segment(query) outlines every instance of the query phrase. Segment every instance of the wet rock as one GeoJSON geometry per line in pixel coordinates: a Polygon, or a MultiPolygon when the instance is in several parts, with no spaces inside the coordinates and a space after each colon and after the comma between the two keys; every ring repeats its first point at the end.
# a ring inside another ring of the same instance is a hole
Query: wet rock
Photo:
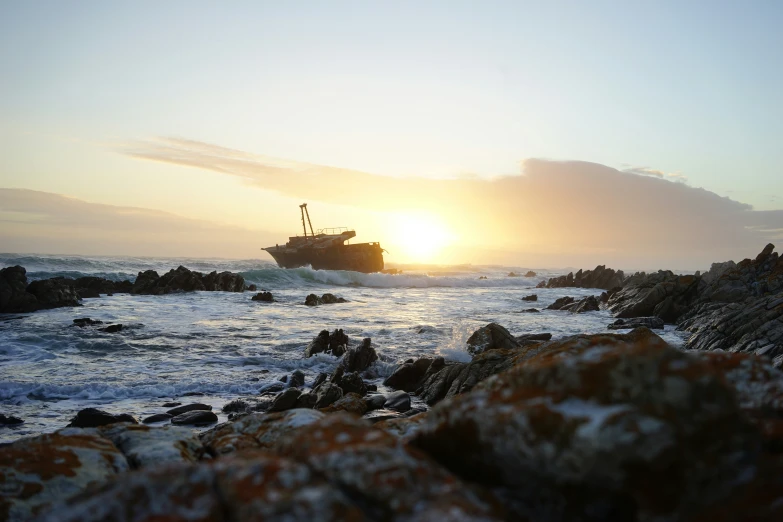
{"type": "Polygon", "coordinates": [[[477,279],[482,280],[486,280],[488,279],[487,276],[481,276],[477,279]]]}
{"type": "Polygon", "coordinates": [[[175,417],[181,414],[193,411],[212,411],[212,406],[200,403],[192,403],[186,405],[178,406],[174,408],[167,411],[166,413],[175,417]]]}
{"type": "Polygon", "coordinates": [[[268,292],[262,292],[258,293],[251,298],[252,301],[267,302],[274,302],[274,299],[272,293],[267,291],[268,292]]]}
{"type": "Polygon", "coordinates": [[[0,426],[11,426],[18,425],[24,423],[23,419],[10,415],[6,416],[5,414],[0,414],[0,426]]]}
{"type": "Polygon", "coordinates": [[[284,375],[279,378],[279,382],[286,383],[288,382],[288,376],[286,375],[284,375]]]}
{"type": "Polygon", "coordinates": [[[304,373],[300,370],[294,370],[291,375],[290,379],[289,386],[294,387],[300,387],[304,386],[305,382],[305,377],[304,373]]]}
{"type": "Polygon", "coordinates": [[[540,313],[540,310],[539,310],[535,308],[528,308],[530,309],[525,309],[520,311],[520,313],[540,313]]]}
{"type": "Polygon", "coordinates": [[[349,341],[349,337],[344,333],[342,329],[336,329],[329,335],[329,340],[327,353],[330,353],[338,357],[342,356],[347,349],[349,341]]]}
{"type": "Polygon", "coordinates": [[[128,464],[122,453],[108,440],[100,436],[93,430],[84,430],[76,428],[67,428],[54,433],[19,440],[10,444],[0,446],[0,480],[2,487],[0,498],[0,514],[4,520],[30,520],[50,506],[81,492],[90,485],[104,483],[119,474],[128,470],[128,464]]]}
{"type": "Polygon", "coordinates": [[[623,271],[616,271],[610,268],[608,270],[604,265],[600,265],[592,270],[579,270],[576,274],[572,273],[562,276],[551,278],[545,283],[537,285],[538,287],[555,288],[573,287],[582,288],[594,288],[608,290],[616,287],[623,286],[625,278],[623,271]]]}
{"type": "Polygon", "coordinates": [[[545,343],[517,356],[512,368],[477,385],[471,393],[454,397],[433,408],[411,443],[457,474],[493,489],[515,516],[537,520],[575,520],[590,512],[595,520],[687,520],[703,508],[723,501],[742,483],[736,478],[754,476],[759,456],[759,435],[737,406],[734,393],[724,382],[722,376],[708,365],[673,348],[643,327],[625,335],[576,336],[562,341],[545,343]]]}
{"type": "Polygon", "coordinates": [[[469,353],[476,355],[490,350],[499,349],[508,349],[517,347],[518,344],[512,335],[503,327],[496,323],[491,323],[477,330],[467,339],[467,349],[469,353]]]}
{"type": "Polygon", "coordinates": [[[171,423],[175,425],[193,425],[200,426],[216,423],[218,420],[217,416],[211,411],[203,410],[194,410],[174,416],[171,420],[171,423]]]}
{"type": "Polygon", "coordinates": [[[429,367],[433,360],[432,358],[424,357],[412,362],[405,362],[400,366],[388,377],[383,382],[384,385],[392,388],[408,392],[412,392],[419,388],[429,367]]]}
{"type": "Polygon", "coordinates": [[[0,270],[0,313],[20,313],[33,312],[39,308],[37,298],[32,294],[27,292],[27,282],[26,271],[22,266],[16,266],[4,268],[0,270]]]}
{"type": "Polygon", "coordinates": [[[248,291],[256,291],[258,290],[257,285],[253,284],[251,284],[246,287],[247,292],[248,291]]]}
{"type": "Polygon", "coordinates": [[[344,303],[349,301],[341,297],[338,297],[330,293],[326,293],[319,297],[315,294],[309,294],[306,298],[304,304],[308,306],[316,306],[326,304],[344,303]]]}
{"type": "Polygon", "coordinates": [[[420,413],[409,417],[399,417],[380,421],[373,426],[376,428],[385,431],[399,438],[406,439],[410,439],[416,433],[423,422],[426,418],[427,413],[420,413]]]}
{"type": "Polygon", "coordinates": [[[319,410],[325,413],[346,412],[360,416],[365,414],[368,410],[368,406],[365,400],[357,393],[350,392],[328,406],[319,410]]]}
{"type": "Polygon", "coordinates": [[[520,275],[512,271],[507,274],[507,277],[519,277],[520,275]]]}
{"type": "Polygon", "coordinates": [[[218,291],[241,292],[245,289],[244,279],[241,275],[228,272],[212,272],[205,276],[199,272],[190,270],[182,265],[176,269],[172,269],[162,276],[151,270],[139,272],[132,288],[133,293],[157,295],[196,291],[218,291]]]}
{"type": "Polygon", "coordinates": [[[525,346],[542,342],[551,340],[553,334],[545,332],[546,333],[526,334],[514,337],[519,346],[525,346]]]}
{"type": "Polygon", "coordinates": [[[328,382],[320,385],[316,393],[316,403],[314,407],[317,409],[325,408],[340,399],[343,395],[342,389],[338,385],[328,382]]]}
{"type": "Polygon", "coordinates": [[[81,328],[89,326],[94,326],[103,324],[103,321],[98,320],[94,320],[90,318],[78,318],[73,320],[73,325],[81,328]]]}
{"type": "Polygon", "coordinates": [[[183,403],[180,402],[167,402],[162,404],[163,407],[167,407],[170,408],[174,407],[179,406],[183,403]]]}
{"type": "Polygon", "coordinates": [[[349,373],[345,373],[341,378],[339,384],[345,394],[350,393],[356,393],[360,396],[363,396],[367,394],[367,387],[358,372],[351,372],[349,373]]]}
{"type": "Polygon", "coordinates": [[[101,434],[110,440],[125,456],[131,468],[136,469],[146,468],[166,463],[179,462],[196,462],[201,458],[205,451],[201,443],[193,433],[191,429],[173,426],[155,427],[122,424],[114,425],[100,429],[101,434]]]}
{"type": "Polygon", "coordinates": [[[524,274],[524,277],[529,277],[529,278],[538,276],[537,275],[536,272],[533,271],[529,271],[524,274]]]}
{"type": "Polygon", "coordinates": [[[235,399],[224,405],[221,410],[225,413],[241,413],[246,412],[250,410],[250,405],[247,401],[240,399],[235,399]]]}
{"type": "Polygon", "coordinates": [[[74,279],[72,286],[75,288],[78,295],[82,298],[96,298],[103,294],[111,295],[117,293],[130,293],[133,285],[129,280],[117,282],[102,277],[87,276],[74,279]]]}
{"type": "Polygon", "coordinates": [[[409,394],[400,390],[392,393],[386,396],[386,400],[384,404],[384,408],[403,413],[411,409],[411,398],[409,394]]]}
{"type": "Polygon", "coordinates": [[[658,317],[640,317],[642,318],[622,319],[618,319],[606,327],[611,330],[626,329],[634,329],[642,326],[651,329],[664,329],[664,320],[658,317]]]}
{"type": "Polygon", "coordinates": [[[365,338],[359,346],[348,348],[340,364],[344,368],[346,372],[362,372],[367,369],[370,365],[378,359],[376,351],[372,346],[370,338],[365,338]]]}
{"type": "Polygon", "coordinates": [[[214,271],[202,277],[205,291],[243,292],[245,288],[245,282],[242,275],[226,271],[220,272],[221,273],[214,271]]]}
{"type": "Polygon", "coordinates": [[[304,304],[308,306],[315,306],[319,305],[324,303],[323,302],[321,298],[320,298],[315,294],[310,294],[306,296],[306,298],[304,304]]]}
{"type": "Polygon", "coordinates": [[[277,396],[268,411],[272,412],[276,412],[288,410],[295,408],[297,404],[297,401],[302,394],[302,391],[296,388],[288,388],[277,396]]]}
{"type": "Polygon", "coordinates": [[[173,416],[169,414],[165,413],[161,413],[159,414],[155,414],[147,417],[142,420],[142,424],[150,424],[160,422],[169,421],[173,416]]]}
{"type": "Polygon", "coordinates": [[[137,423],[137,420],[132,416],[128,414],[111,414],[107,412],[93,408],[87,408],[79,411],[71,420],[67,427],[84,428],[89,428],[102,426],[119,422],[124,422],[137,423]]]}
{"type": "Polygon", "coordinates": [[[382,394],[376,394],[365,398],[365,401],[367,405],[368,411],[378,410],[384,407],[386,400],[386,396],[382,394]]]}
{"type": "Polygon", "coordinates": [[[593,311],[598,311],[600,307],[598,300],[595,296],[590,296],[577,301],[571,297],[566,297],[560,298],[546,308],[549,310],[559,310],[568,311],[574,313],[581,313],[593,311]]]}
{"type": "Polygon", "coordinates": [[[554,303],[546,307],[547,310],[561,310],[575,302],[575,298],[568,296],[556,299],[554,303]]]}
{"type": "Polygon", "coordinates": [[[308,358],[319,353],[327,353],[339,357],[345,353],[349,339],[342,329],[335,329],[331,334],[326,330],[322,330],[318,335],[307,347],[305,351],[305,357],[308,358]]]}
{"type": "Polygon", "coordinates": [[[199,438],[210,454],[215,456],[228,454],[245,449],[271,448],[277,445],[280,440],[289,437],[293,431],[311,425],[325,415],[317,410],[307,409],[295,409],[283,412],[263,414],[259,413],[252,413],[236,421],[217,426],[200,434],[199,438]]]}
{"type": "Polygon", "coordinates": [[[28,285],[26,291],[36,297],[38,309],[45,309],[69,306],[80,306],[80,298],[73,286],[63,278],[54,278],[42,280],[34,281],[28,285]]]}
{"type": "Polygon", "coordinates": [[[132,288],[132,293],[137,294],[146,294],[163,293],[161,292],[157,292],[157,283],[160,277],[156,271],[152,270],[148,270],[138,273],[132,288]]]}
{"type": "Polygon", "coordinates": [[[668,322],[674,322],[695,304],[702,278],[691,275],[680,276],[668,271],[660,271],[653,274],[636,274],[627,281],[624,287],[609,298],[608,306],[615,316],[622,318],[628,318],[657,316],[668,322]]]}
{"type": "Polygon", "coordinates": [[[538,300],[538,296],[535,294],[531,294],[533,295],[529,295],[522,298],[523,301],[529,301],[533,302],[538,300]]]}
{"type": "Polygon", "coordinates": [[[325,382],[329,379],[329,375],[325,373],[321,372],[314,380],[313,384],[312,385],[312,389],[315,389],[320,385],[325,382]]]}
{"type": "Polygon", "coordinates": [[[300,395],[297,400],[296,408],[314,408],[317,401],[317,396],[313,393],[309,392],[305,392],[300,395]]]}
{"type": "Polygon", "coordinates": [[[99,328],[99,332],[100,331],[108,333],[116,333],[122,331],[124,325],[120,324],[112,324],[103,328],[99,328]]]}

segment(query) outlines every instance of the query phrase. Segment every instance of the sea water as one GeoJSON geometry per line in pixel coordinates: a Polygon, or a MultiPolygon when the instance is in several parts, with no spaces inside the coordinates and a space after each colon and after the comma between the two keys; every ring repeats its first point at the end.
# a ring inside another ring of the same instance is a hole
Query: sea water
{"type": "MultiPolygon", "coordinates": [[[[23,314],[0,314],[0,413],[25,419],[24,425],[0,428],[0,443],[62,428],[79,409],[94,407],[113,413],[129,413],[139,418],[167,410],[162,404],[169,401],[207,403],[224,420],[220,408],[231,399],[257,396],[297,369],[304,372],[308,386],[320,372],[331,373],[339,360],[327,354],[304,359],[305,346],[323,329],[342,328],[354,344],[369,336],[379,356],[371,382],[379,385],[402,361],[422,356],[442,356],[448,360],[470,361],[465,342],[474,330],[493,321],[505,326],[513,335],[550,332],[554,339],[576,334],[605,332],[612,319],[608,311],[577,314],[543,309],[562,296],[583,297],[602,293],[597,289],[535,289],[538,282],[568,271],[535,269],[537,277],[507,277],[510,271],[524,274],[528,267],[466,266],[407,271],[396,275],[280,268],[268,260],[169,259],[18,255],[0,254],[0,267],[22,265],[27,269],[28,281],[59,276],[99,276],[114,280],[133,279],[140,270],[155,269],[161,274],[180,265],[203,273],[227,270],[242,273],[247,283],[274,294],[275,303],[252,302],[253,293],[197,292],[152,296],[119,294],[83,300],[83,305],[23,314]],[[85,317],[125,325],[120,333],[104,333],[95,328],[73,326],[73,319],[85,317]],[[350,302],[310,307],[303,305],[306,295],[330,292],[350,302]],[[538,294],[537,302],[522,301],[523,296],[538,294]],[[541,313],[521,313],[528,308],[538,308],[541,313]]],[[[668,325],[662,336],[673,345],[682,345],[681,335],[668,325]]]]}

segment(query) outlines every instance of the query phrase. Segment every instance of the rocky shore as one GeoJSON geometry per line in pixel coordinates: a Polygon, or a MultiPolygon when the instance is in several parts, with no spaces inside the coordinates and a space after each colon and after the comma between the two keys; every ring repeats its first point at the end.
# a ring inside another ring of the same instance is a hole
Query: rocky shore
{"type": "MultiPolygon", "coordinates": [[[[336,369],[309,382],[298,369],[258,396],[225,404],[230,420],[219,425],[210,405],[173,403],[142,422],[131,414],[113,415],[94,409],[81,410],[64,429],[0,446],[0,520],[382,520],[387,521],[466,520],[564,521],[659,520],[783,520],[783,279],[783,261],[769,244],[755,259],[716,264],[705,274],[679,275],[666,271],[628,276],[602,266],[546,282],[540,286],[606,289],[602,296],[563,299],[554,309],[576,313],[608,308],[617,318],[607,329],[630,331],[554,338],[547,332],[512,332],[493,322],[475,331],[466,342],[470,362],[452,362],[440,357],[411,358],[397,367],[382,383],[393,392],[379,393],[370,380],[377,379],[378,356],[371,339],[351,339],[340,329],[321,331],[306,348],[303,357],[336,357],[336,369]],[[690,334],[683,350],[672,347],[651,330],[669,323],[690,334]],[[196,434],[192,426],[211,426],[196,434]]],[[[46,306],[73,298],[64,288],[78,287],[55,279],[26,285],[23,268],[13,267],[0,271],[0,306],[46,306]]],[[[217,289],[243,291],[245,281],[215,273],[204,276],[181,267],[164,275],[141,273],[130,290],[139,293],[217,289]]],[[[337,301],[313,295],[317,304],[337,301]]]]}

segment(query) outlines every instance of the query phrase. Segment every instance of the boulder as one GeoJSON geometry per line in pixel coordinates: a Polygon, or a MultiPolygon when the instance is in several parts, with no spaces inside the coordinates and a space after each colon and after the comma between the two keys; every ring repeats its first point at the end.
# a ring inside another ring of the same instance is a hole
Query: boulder
{"type": "Polygon", "coordinates": [[[574,313],[581,313],[600,310],[600,306],[598,300],[595,296],[589,296],[577,301],[571,297],[567,297],[559,298],[545,309],[556,310],[568,311],[574,313]]]}
{"type": "Polygon", "coordinates": [[[297,401],[302,394],[302,391],[296,388],[288,388],[277,396],[268,410],[270,412],[276,412],[294,409],[297,405],[297,401]]]}
{"type": "Polygon", "coordinates": [[[328,406],[320,409],[324,413],[347,412],[359,416],[364,415],[368,410],[368,406],[365,400],[357,393],[350,392],[328,406]]]}
{"type": "Polygon", "coordinates": [[[27,287],[26,291],[34,296],[38,303],[38,309],[45,309],[69,306],[80,306],[80,297],[71,283],[63,278],[52,278],[43,280],[33,281],[27,287]]]}
{"type": "Polygon", "coordinates": [[[245,282],[242,275],[226,271],[220,272],[221,273],[214,271],[202,277],[204,290],[209,291],[239,292],[243,292],[245,288],[245,282]]]}
{"type": "Polygon", "coordinates": [[[670,271],[660,271],[653,274],[637,274],[630,278],[624,287],[609,298],[608,306],[615,316],[621,318],[630,318],[656,316],[661,318],[666,322],[674,322],[696,302],[702,278],[691,275],[680,276],[674,274],[670,271]]]}
{"type": "Polygon", "coordinates": [[[267,291],[262,292],[258,293],[251,298],[252,301],[267,302],[274,302],[274,299],[272,293],[267,291]]]}
{"type": "Polygon", "coordinates": [[[467,339],[467,350],[470,354],[475,355],[491,350],[498,349],[509,349],[517,347],[518,344],[512,335],[503,327],[496,323],[491,323],[477,330],[467,339]]]}
{"type": "Polygon", "coordinates": [[[343,395],[342,389],[336,384],[328,382],[319,386],[319,387],[316,391],[316,402],[314,406],[317,409],[325,408],[340,399],[343,395]]]}
{"type": "Polygon", "coordinates": [[[18,425],[24,423],[23,419],[10,415],[0,414],[0,426],[11,426],[18,425]]]}
{"type": "Polygon", "coordinates": [[[79,411],[71,420],[67,427],[86,428],[98,427],[120,422],[127,422],[136,424],[137,420],[129,414],[111,414],[107,412],[93,408],[86,408],[79,411]]]}
{"type": "Polygon", "coordinates": [[[166,413],[173,416],[177,416],[187,412],[196,411],[212,411],[212,406],[200,403],[190,403],[192,404],[183,405],[175,407],[167,411],[166,413]]]}
{"type": "Polygon", "coordinates": [[[218,421],[217,415],[210,411],[202,410],[194,410],[174,416],[171,420],[171,423],[175,425],[189,425],[202,426],[212,424],[218,421]]]}
{"type": "Polygon", "coordinates": [[[575,302],[575,298],[568,296],[556,299],[555,302],[545,308],[545,309],[550,310],[561,310],[575,302]]]}
{"type": "Polygon", "coordinates": [[[536,272],[532,271],[529,271],[524,274],[524,277],[532,278],[537,276],[536,272]]]}
{"type": "Polygon", "coordinates": [[[117,282],[105,278],[92,276],[86,276],[84,277],[76,278],[73,282],[72,286],[76,289],[77,294],[82,298],[95,298],[103,294],[130,293],[134,285],[127,280],[117,282]]]}
{"type": "Polygon", "coordinates": [[[320,298],[315,294],[309,294],[308,296],[307,294],[304,304],[307,306],[315,306],[323,304],[323,302],[321,298],[320,298]]]}
{"type": "Polygon", "coordinates": [[[307,408],[311,409],[314,408],[317,401],[317,395],[311,392],[304,392],[297,398],[296,408],[307,408]]]}
{"type": "Polygon", "coordinates": [[[291,375],[289,381],[289,387],[300,387],[304,386],[305,382],[305,377],[304,373],[300,370],[294,370],[291,375]]]}
{"type": "Polygon", "coordinates": [[[491,488],[515,517],[537,520],[578,520],[590,512],[592,520],[691,520],[704,509],[721,503],[744,483],[738,477],[754,477],[760,457],[759,434],[738,407],[733,390],[728,387],[719,373],[703,362],[671,347],[644,327],[626,335],[579,336],[537,346],[533,351],[519,355],[511,369],[479,383],[470,394],[453,397],[432,408],[410,444],[425,452],[456,474],[491,488]]]}
{"type": "Polygon", "coordinates": [[[616,271],[610,268],[608,270],[604,265],[600,265],[592,270],[579,270],[576,274],[572,273],[562,276],[549,279],[545,284],[539,284],[538,287],[555,288],[573,287],[584,288],[594,288],[608,290],[617,287],[622,286],[625,278],[623,271],[616,271]]]}
{"type": "Polygon", "coordinates": [[[530,308],[522,310],[518,313],[540,313],[540,310],[535,308],[530,308]]]}
{"type": "Polygon", "coordinates": [[[31,520],[51,506],[83,491],[89,486],[103,483],[129,469],[126,458],[111,442],[93,430],[68,428],[49,434],[20,439],[13,443],[0,446],[0,481],[2,488],[0,499],[0,516],[5,520],[31,520]]]}
{"type": "Polygon", "coordinates": [[[139,272],[133,285],[132,292],[136,294],[145,294],[158,295],[196,291],[216,291],[243,292],[245,288],[244,278],[240,275],[229,272],[212,272],[205,276],[199,272],[190,270],[183,266],[171,270],[160,277],[157,272],[150,270],[139,272]]]}
{"type": "Polygon", "coordinates": [[[78,318],[73,320],[73,325],[82,328],[89,326],[94,326],[103,324],[103,321],[98,320],[94,320],[90,318],[78,318]]]}
{"type": "Polygon", "coordinates": [[[106,427],[100,429],[101,434],[108,439],[122,452],[131,468],[138,469],[151,467],[166,463],[181,462],[196,462],[201,458],[205,451],[202,444],[190,429],[174,426],[168,426],[152,428],[148,426],[140,425],[119,424],[106,427]]]}
{"type": "Polygon", "coordinates": [[[325,293],[320,297],[315,294],[309,294],[306,298],[304,304],[308,306],[316,306],[326,304],[345,303],[349,301],[341,297],[338,297],[330,293],[325,293]]]}
{"type": "Polygon", "coordinates": [[[364,382],[358,372],[349,372],[351,373],[346,373],[340,378],[339,387],[343,390],[344,394],[353,393],[363,396],[367,394],[367,388],[364,382]]]}
{"type": "Polygon", "coordinates": [[[330,334],[328,330],[323,330],[307,346],[305,352],[305,357],[308,358],[319,353],[324,353],[333,355],[339,357],[345,353],[349,339],[342,329],[336,329],[330,334]]]}
{"type": "Polygon", "coordinates": [[[553,334],[549,333],[538,333],[536,334],[525,334],[515,337],[516,342],[520,346],[525,346],[535,344],[542,342],[551,340],[553,334]]]}
{"type": "Polygon", "coordinates": [[[4,268],[0,270],[0,313],[22,313],[33,312],[39,308],[38,302],[35,296],[27,291],[27,282],[26,271],[22,266],[16,266],[4,268]]]}
{"type": "Polygon", "coordinates": [[[409,411],[411,408],[411,398],[409,394],[403,391],[399,390],[386,396],[386,399],[383,407],[395,411],[403,413],[409,411]]]}
{"type": "Polygon", "coordinates": [[[368,411],[377,410],[383,408],[385,404],[386,400],[386,396],[382,394],[375,394],[365,398],[365,401],[367,405],[368,411]]]}
{"type": "Polygon", "coordinates": [[[155,294],[160,293],[157,288],[157,283],[160,278],[159,274],[153,270],[148,270],[138,273],[136,278],[133,284],[132,293],[137,294],[155,294]]]}
{"type": "Polygon", "coordinates": [[[370,338],[365,338],[359,346],[348,348],[343,357],[340,364],[346,372],[363,372],[374,362],[378,359],[376,351],[372,346],[370,338]]]}
{"type": "Polygon", "coordinates": [[[658,317],[638,317],[640,318],[622,319],[617,319],[606,327],[611,330],[626,329],[634,329],[641,326],[651,329],[664,329],[664,320],[658,317]]]}
{"type": "Polygon", "coordinates": [[[102,332],[111,333],[116,333],[122,331],[123,327],[123,324],[112,324],[102,328],[97,329],[102,332]]]}
{"type": "Polygon", "coordinates": [[[532,294],[522,298],[523,301],[527,301],[534,302],[538,300],[538,298],[537,294],[532,294]]]}
{"type": "Polygon", "coordinates": [[[165,413],[161,413],[159,414],[155,414],[147,417],[142,420],[142,424],[151,424],[153,423],[169,421],[173,416],[169,414],[165,413]]]}
{"type": "Polygon", "coordinates": [[[251,405],[246,401],[242,399],[235,399],[224,405],[221,409],[222,412],[227,413],[244,413],[250,411],[251,405]]]}
{"type": "Polygon", "coordinates": [[[392,374],[384,380],[383,385],[408,392],[413,392],[419,388],[430,365],[434,359],[427,357],[423,357],[413,361],[407,361],[400,366],[396,368],[392,374]]]}

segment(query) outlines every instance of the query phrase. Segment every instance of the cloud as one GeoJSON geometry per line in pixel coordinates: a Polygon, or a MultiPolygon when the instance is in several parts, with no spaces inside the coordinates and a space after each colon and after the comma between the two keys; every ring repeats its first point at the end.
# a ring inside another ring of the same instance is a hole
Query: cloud
{"type": "MultiPolygon", "coordinates": [[[[653,176],[661,179],[668,178],[676,182],[686,183],[688,178],[684,175],[678,172],[676,173],[668,173],[647,167],[634,167],[630,168],[624,168],[621,172],[644,176],[653,176]]],[[[623,165],[627,167],[627,164],[623,165]]]]}
{"type": "Polygon", "coordinates": [[[459,235],[461,245],[511,253],[522,262],[562,265],[609,263],[623,267],[705,268],[713,261],[753,256],[783,228],[783,211],[760,212],[747,205],[702,189],[671,181],[686,178],[680,174],[669,174],[642,166],[621,171],[599,164],[577,161],[550,161],[533,159],[525,161],[520,175],[494,178],[440,179],[384,177],[358,171],[273,158],[194,141],[170,138],[128,143],[121,152],[136,158],[196,167],[239,177],[248,183],[294,197],[380,211],[427,210],[442,215],[459,235]]]}
{"type": "Polygon", "coordinates": [[[272,240],[270,234],[185,218],[156,210],[91,203],[58,194],[22,189],[0,189],[0,243],[5,252],[26,252],[84,254],[109,254],[147,256],[259,257],[258,247],[272,240]]]}

